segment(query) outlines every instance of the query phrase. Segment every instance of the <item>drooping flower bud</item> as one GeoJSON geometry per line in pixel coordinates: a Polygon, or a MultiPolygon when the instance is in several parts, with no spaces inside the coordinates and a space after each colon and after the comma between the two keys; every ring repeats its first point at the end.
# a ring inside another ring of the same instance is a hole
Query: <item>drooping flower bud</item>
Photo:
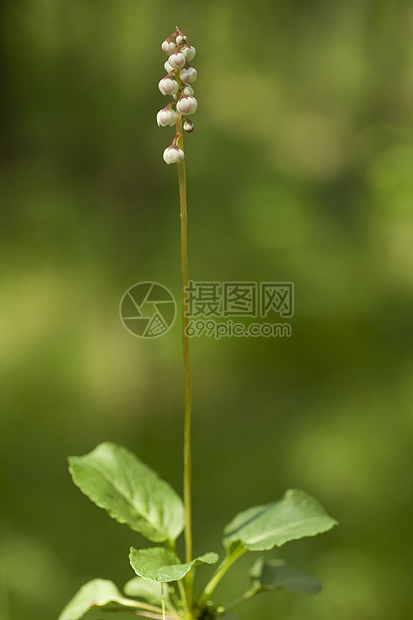
{"type": "Polygon", "coordinates": [[[171,54],[168,60],[169,64],[174,68],[182,68],[186,63],[187,62],[185,57],[183,53],[179,52],[177,53],[171,54]]]}
{"type": "Polygon", "coordinates": [[[194,91],[192,87],[189,85],[185,85],[183,89],[182,90],[183,94],[187,96],[192,96],[194,95],[194,91]]]}
{"type": "Polygon", "coordinates": [[[197,100],[192,96],[185,96],[180,98],[176,105],[177,111],[184,115],[191,114],[195,112],[197,108],[197,100]]]}
{"type": "Polygon", "coordinates": [[[187,42],[187,38],[186,35],[182,34],[183,35],[179,35],[176,37],[176,41],[177,45],[181,45],[186,43],[187,42]]]}
{"type": "Polygon", "coordinates": [[[193,83],[197,78],[197,73],[196,69],[192,67],[187,67],[189,68],[185,68],[180,71],[180,77],[183,82],[188,83],[193,83]]]}
{"type": "Polygon", "coordinates": [[[187,61],[191,61],[195,56],[196,55],[196,51],[195,47],[189,45],[185,45],[182,49],[182,53],[183,53],[187,60],[187,61]]]}
{"type": "Polygon", "coordinates": [[[175,48],[175,44],[171,41],[165,40],[162,44],[161,46],[164,53],[168,55],[174,52],[175,48]]]}
{"type": "Polygon", "coordinates": [[[172,145],[165,149],[163,153],[163,158],[164,160],[167,164],[178,163],[184,160],[184,152],[176,146],[172,145]]]}
{"type": "Polygon", "coordinates": [[[168,77],[161,79],[158,85],[159,89],[160,90],[162,94],[166,95],[168,94],[173,95],[177,93],[179,88],[179,87],[178,83],[174,80],[168,77]]]}
{"type": "Polygon", "coordinates": [[[176,112],[170,108],[164,108],[158,112],[156,117],[158,126],[166,127],[167,126],[171,126],[175,125],[176,121],[176,112]]]}
{"type": "Polygon", "coordinates": [[[183,130],[186,132],[191,133],[195,128],[195,127],[194,123],[190,120],[185,120],[185,121],[183,124],[183,130]]]}

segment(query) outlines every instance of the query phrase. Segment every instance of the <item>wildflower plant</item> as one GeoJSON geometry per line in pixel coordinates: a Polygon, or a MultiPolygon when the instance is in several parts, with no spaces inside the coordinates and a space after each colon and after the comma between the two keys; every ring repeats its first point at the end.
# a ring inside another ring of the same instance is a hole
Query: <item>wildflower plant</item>
{"type": "Polygon", "coordinates": [[[222,617],[240,604],[262,592],[276,590],[313,594],[321,590],[320,581],[291,567],[281,559],[258,557],[253,563],[248,576],[248,585],[243,595],[233,602],[215,603],[212,596],[217,586],[235,561],[246,553],[269,551],[291,541],[329,531],[336,523],[316,500],[302,490],[290,489],[277,501],[248,508],[235,516],[223,530],[223,555],[219,564],[206,581],[200,592],[194,592],[193,581],[195,568],[199,567],[206,572],[206,567],[219,563],[219,553],[207,550],[195,558],[192,551],[191,486],[191,382],[185,296],[188,283],[187,250],[187,208],[183,132],[193,132],[194,124],[187,116],[196,112],[197,104],[192,85],[198,74],[190,64],[196,52],[179,27],[162,44],[162,50],[169,57],[165,63],[166,76],[159,81],[159,89],[163,95],[173,98],[157,115],[157,122],[160,127],[176,126],[176,135],[163,154],[165,163],[178,163],[181,231],[182,316],[184,383],[184,468],[183,501],[173,488],[153,470],[125,448],[109,442],[102,443],[85,456],[69,458],[69,469],[74,482],[87,497],[120,523],[124,524],[154,544],[144,550],[131,547],[129,557],[133,577],[123,586],[123,594],[111,580],[95,579],[85,584],[63,610],[57,620],[79,620],[91,610],[100,608],[104,611],[122,611],[157,620],[211,620],[222,617]],[[177,555],[176,540],[184,532],[185,558],[177,555]]]}

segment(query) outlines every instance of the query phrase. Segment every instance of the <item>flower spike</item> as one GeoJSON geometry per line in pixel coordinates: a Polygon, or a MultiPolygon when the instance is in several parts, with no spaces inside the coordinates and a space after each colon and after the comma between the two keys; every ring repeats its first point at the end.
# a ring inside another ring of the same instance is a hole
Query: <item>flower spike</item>
{"type": "Polygon", "coordinates": [[[167,164],[183,162],[184,158],[183,143],[181,138],[178,147],[177,142],[182,136],[182,132],[191,133],[194,129],[194,123],[185,117],[196,112],[198,103],[194,96],[194,90],[191,85],[197,78],[197,71],[189,63],[196,56],[196,49],[188,41],[187,37],[180,28],[176,26],[176,31],[163,41],[161,47],[163,51],[168,57],[164,65],[167,75],[159,81],[158,87],[162,95],[170,95],[173,99],[170,103],[157,113],[156,117],[158,126],[163,127],[176,125],[177,133],[171,145],[164,150],[163,159],[167,164]],[[172,109],[172,105],[176,106],[176,110],[172,109]]]}

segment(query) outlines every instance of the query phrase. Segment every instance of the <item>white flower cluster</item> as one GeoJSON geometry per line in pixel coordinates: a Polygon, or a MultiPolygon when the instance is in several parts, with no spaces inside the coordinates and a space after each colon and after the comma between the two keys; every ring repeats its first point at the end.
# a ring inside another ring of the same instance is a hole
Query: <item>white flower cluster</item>
{"type": "MultiPolygon", "coordinates": [[[[173,95],[173,100],[165,107],[157,113],[157,122],[160,127],[172,126],[176,124],[178,114],[183,115],[183,130],[191,133],[194,129],[194,123],[185,116],[195,113],[197,106],[197,101],[194,96],[194,91],[191,85],[197,78],[197,71],[188,63],[195,57],[196,51],[194,47],[188,44],[186,35],[177,27],[176,32],[172,33],[162,44],[162,49],[168,58],[164,65],[167,75],[161,79],[158,85],[159,89],[163,95],[173,95]],[[172,106],[176,107],[175,111],[172,106]]],[[[182,134],[178,133],[170,146],[166,148],[163,154],[163,159],[167,164],[178,163],[184,159],[184,151],[177,145],[182,134]]]]}

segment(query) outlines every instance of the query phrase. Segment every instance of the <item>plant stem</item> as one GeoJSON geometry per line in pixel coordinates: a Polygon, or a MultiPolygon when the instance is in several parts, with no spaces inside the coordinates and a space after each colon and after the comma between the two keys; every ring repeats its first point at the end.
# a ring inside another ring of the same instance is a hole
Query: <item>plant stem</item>
{"type": "Polygon", "coordinates": [[[203,591],[200,596],[200,603],[206,603],[215,589],[218,584],[224,575],[230,567],[246,550],[242,545],[237,546],[233,552],[228,555],[223,561],[217,569],[211,579],[205,587],[203,591]]]}
{"type": "Polygon", "coordinates": [[[187,589],[185,585],[184,580],[178,580],[177,583],[181,598],[182,603],[185,610],[189,610],[188,598],[187,589]]]}
{"type": "Polygon", "coordinates": [[[169,616],[166,616],[158,614],[147,612],[141,611],[137,611],[139,612],[134,612],[136,616],[137,615],[140,616],[157,620],[167,620],[173,617],[169,616]]]}
{"type": "Polygon", "coordinates": [[[240,605],[251,598],[255,595],[255,592],[253,592],[249,591],[231,603],[224,607],[219,610],[219,615],[223,615],[240,605]]]}
{"type": "MultiPolygon", "coordinates": [[[[191,382],[189,352],[189,338],[187,334],[188,318],[186,314],[186,306],[185,301],[188,282],[187,239],[187,210],[186,185],[185,160],[178,163],[179,177],[180,210],[181,228],[181,262],[182,284],[182,327],[183,349],[184,377],[185,401],[184,436],[184,494],[185,516],[185,558],[188,563],[192,560],[192,528],[191,505],[191,382]]],[[[186,592],[188,605],[192,605],[192,595],[193,573],[191,570],[185,577],[186,592]]],[[[180,134],[179,141],[179,148],[183,149],[183,142],[182,115],[178,113],[176,124],[177,134],[180,134]]]]}
{"type": "Polygon", "coordinates": [[[139,609],[139,611],[143,610],[143,611],[162,615],[162,608],[146,603],[142,601],[135,601],[128,599],[120,599],[120,601],[123,606],[122,608],[117,608],[119,607],[114,608],[106,607],[104,611],[125,611],[124,607],[128,608],[131,612],[135,609],[139,609]]]}

